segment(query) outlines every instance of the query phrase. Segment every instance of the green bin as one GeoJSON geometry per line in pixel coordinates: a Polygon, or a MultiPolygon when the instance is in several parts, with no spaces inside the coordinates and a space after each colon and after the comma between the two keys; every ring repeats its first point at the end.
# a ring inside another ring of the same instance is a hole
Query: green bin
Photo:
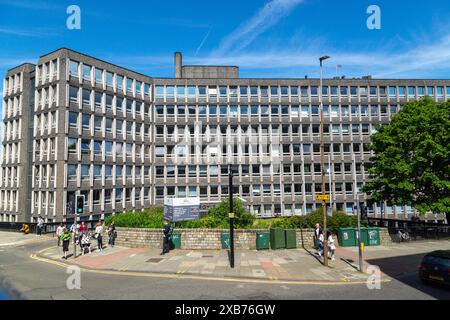
{"type": "Polygon", "coordinates": [[[169,239],[170,247],[171,250],[176,249],[180,249],[181,247],[181,234],[179,233],[173,233],[170,237],[169,239]]]}
{"type": "Polygon", "coordinates": [[[347,247],[356,246],[357,244],[356,235],[356,231],[358,231],[354,228],[339,228],[338,231],[338,240],[339,246],[343,247],[347,247]]]}
{"type": "Polygon", "coordinates": [[[270,233],[268,232],[257,232],[256,235],[256,249],[259,250],[269,249],[270,247],[270,233]]]}
{"type": "Polygon", "coordinates": [[[285,232],[285,236],[286,248],[288,249],[292,249],[297,248],[297,244],[296,231],[295,229],[286,229],[285,232]]]}
{"type": "Polygon", "coordinates": [[[221,235],[221,243],[222,249],[230,249],[230,234],[226,232],[223,232],[221,235]]]}
{"type": "Polygon", "coordinates": [[[284,229],[280,228],[271,228],[270,231],[270,245],[272,250],[274,250],[286,248],[286,242],[285,233],[284,229]]]}
{"type": "Polygon", "coordinates": [[[371,227],[367,228],[361,228],[361,240],[364,244],[366,246],[376,246],[380,245],[380,242],[379,229],[374,227],[371,227]]]}

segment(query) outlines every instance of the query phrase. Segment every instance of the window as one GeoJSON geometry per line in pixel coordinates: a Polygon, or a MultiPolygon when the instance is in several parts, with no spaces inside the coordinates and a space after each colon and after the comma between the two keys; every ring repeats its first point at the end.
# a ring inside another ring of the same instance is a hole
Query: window
{"type": "Polygon", "coordinates": [[[90,115],[88,114],[83,114],[82,117],[82,129],[86,130],[90,130],[90,115]]]}
{"type": "Polygon", "coordinates": [[[443,87],[440,86],[436,88],[437,96],[439,97],[443,97],[444,92],[443,87]]]}
{"type": "Polygon", "coordinates": [[[182,99],[180,98],[185,98],[186,94],[186,87],[184,86],[177,86],[177,98],[182,99]]]}
{"type": "Polygon", "coordinates": [[[165,147],[163,146],[155,146],[155,156],[158,157],[164,157],[165,153],[165,147]]]}
{"type": "Polygon", "coordinates": [[[77,154],[77,147],[78,139],[74,138],[68,138],[68,153],[71,154],[77,154]]]}
{"type": "Polygon", "coordinates": [[[89,107],[90,103],[90,92],[91,94],[90,90],[84,89],[82,89],[82,102],[84,105],[88,105],[89,107]]]}
{"type": "Polygon", "coordinates": [[[412,97],[416,96],[415,95],[416,88],[411,86],[409,86],[408,89],[408,96],[412,97]]]}
{"type": "Polygon", "coordinates": [[[95,115],[94,118],[94,130],[98,132],[101,132],[102,130],[103,117],[95,115]]]}
{"type": "Polygon", "coordinates": [[[78,124],[78,113],[74,112],[69,112],[69,128],[77,128],[78,124]]]}
{"type": "Polygon", "coordinates": [[[175,90],[174,86],[166,86],[166,97],[172,99],[174,98],[175,94],[175,90]]]}
{"type": "Polygon", "coordinates": [[[262,98],[267,98],[268,96],[268,87],[266,86],[261,86],[260,89],[260,93],[262,98]]]}
{"type": "Polygon", "coordinates": [[[95,93],[95,98],[94,103],[95,101],[95,107],[97,108],[101,108],[102,104],[102,93],[96,92],[95,93]]]}
{"type": "Polygon", "coordinates": [[[240,96],[243,97],[247,97],[248,93],[248,87],[244,86],[240,86],[240,96]]]}
{"type": "Polygon", "coordinates": [[[105,155],[107,156],[111,156],[112,154],[112,142],[108,141],[105,141],[105,155]]]}
{"type": "Polygon", "coordinates": [[[70,76],[77,77],[78,79],[79,75],[79,63],[75,61],[70,61],[69,64],[69,72],[70,76]]]}
{"type": "Polygon", "coordinates": [[[370,89],[370,95],[373,96],[377,96],[377,87],[375,86],[371,86],[370,89]]]}
{"type": "Polygon", "coordinates": [[[188,98],[192,99],[195,98],[196,98],[196,87],[194,86],[188,86],[188,98]]]}
{"type": "Polygon", "coordinates": [[[81,178],[84,179],[89,179],[89,174],[90,166],[88,165],[81,165],[81,178]]]}
{"type": "Polygon", "coordinates": [[[347,96],[348,94],[348,87],[344,86],[341,86],[340,88],[340,92],[341,96],[347,96]]]}
{"type": "Polygon", "coordinates": [[[90,146],[91,140],[87,139],[82,139],[81,142],[81,153],[84,154],[89,154],[90,152],[90,146]]]}
{"type": "Polygon", "coordinates": [[[256,86],[251,86],[250,88],[250,92],[252,97],[257,97],[258,95],[258,87],[256,86]]]}
{"type": "Polygon", "coordinates": [[[290,87],[291,91],[291,97],[298,97],[298,87],[290,87]]]}
{"type": "Polygon", "coordinates": [[[165,98],[164,97],[164,86],[158,85],[155,88],[156,93],[154,94],[156,94],[156,98],[161,99],[165,98]]]}
{"type": "Polygon", "coordinates": [[[106,95],[106,108],[107,110],[111,110],[112,109],[113,101],[113,96],[109,95],[106,95]]]}
{"type": "Polygon", "coordinates": [[[199,97],[203,98],[206,97],[206,86],[198,86],[198,93],[199,97]]]}
{"type": "Polygon", "coordinates": [[[82,70],[83,75],[83,79],[89,81],[91,80],[91,66],[87,65],[84,64],[82,70]]]}
{"type": "Polygon", "coordinates": [[[275,86],[271,86],[270,89],[270,93],[271,97],[278,97],[279,93],[278,92],[279,87],[275,86]]]}
{"type": "Polygon", "coordinates": [[[123,90],[123,83],[124,77],[119,75],[116,76],[117,88],[119,90],[123,90]]]}
{"type": "Polygon", "coordinates": [[[110,87],[113,87],[113,73],[109,72],[106,72],[106,85],[110,87]]]}
{"type": "Polygon", "coordinates": [[[318,96],[318,87],[316,86],[311,86],[311,96],[318,96]]]}
{"type": "Polygon", "coordinates": [[[136,92],[137,94],[141,94],[142,93],[141,89],[142,91],[142,83],[137,81],[136,81],[135,85],[136,87],[136,92]]]}
{"type": "Polygon", "coordinates": [[[127,78],[126,81],[126,88],[128,93],[132,93],[133,91],[133,79],[127,78]]]}
{"type": "Polygon", "coordinates": [[[95,83],[98,84],[103,84],[103,70],[95,68],[95,83]]]}
{"type": "Polygon", "coordinates": [[[69,89],[69,101],[77,103],[78,101],[78,88],[76,87],[70,86],[69,89]]]}
{"type": "Polygon", "coordinates": [[[393,97],[397,96],[396,95],[397,88],[394,86],[389,86],[389,96],[393,97]]]}
{"type": "Polygon", "coordinates": [[[434,95],[434,87],[430,86],[428,86],[427,89],[427,95],[432,96],[434,95]]]}

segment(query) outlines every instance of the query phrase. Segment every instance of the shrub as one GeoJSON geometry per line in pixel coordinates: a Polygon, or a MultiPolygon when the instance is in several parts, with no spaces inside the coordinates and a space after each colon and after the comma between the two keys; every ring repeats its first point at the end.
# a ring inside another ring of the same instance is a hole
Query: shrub
{"type": "Polygon", "coordinates": [[[114,220],[117,227],[142,228],[163,228],[163,208],[156,207],[151,209],[147,209],[143,211],[135,212],[126,212],[118,214],[113,216],[109,216],[105,221],[105,224],[108,225],[114,220]]]}

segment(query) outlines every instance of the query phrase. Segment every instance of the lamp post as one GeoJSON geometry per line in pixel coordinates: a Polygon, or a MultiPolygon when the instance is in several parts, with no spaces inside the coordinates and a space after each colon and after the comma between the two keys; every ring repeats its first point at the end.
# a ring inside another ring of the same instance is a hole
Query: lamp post
{"type": "MultiPolygon", "coordinates": [[[[324,61],[330,58],[330,56],[323,56],[319,58],[320,64],[320,86],[319,90],[320,114],[320,133],[321,155],[321,163],[322,185],[322,194],[325,194],[326,185],[326,181],[324,159],[324,138],[323,107],[323,101],[322,97],[323,83],[323,61],[324,61]]],[[[328,267],[328,258],[327,235],[327,216],[326,201],[322,199],[323,226],[323,231],[324,241],[323,245],[324,249],[324,265],[328,267]]]]}

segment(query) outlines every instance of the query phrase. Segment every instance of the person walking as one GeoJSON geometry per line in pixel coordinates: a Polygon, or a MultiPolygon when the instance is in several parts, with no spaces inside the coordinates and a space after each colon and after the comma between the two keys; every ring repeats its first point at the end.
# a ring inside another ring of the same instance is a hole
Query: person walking
{"type": "Polygon", "coordinates": [[[95,229],[95,236],[94,236],[97,240],[98,247],[99,251],[102,251],[103,249],[103,241],[102,243],[103,235],[103,226],[101,222],[98,222],[95,229]]]}
{"type": "Polygon", "coordinates": [[[61,236],[64,230],[65,229],[66,229],[63,223],[62,223],[57,227],[56,231],[56,235],[58,240],[57,245],[59,248],[61,244],[61,236]]]}
{"type": "Polygon", "coordinates": [[[63,255],[64,253],[63,259],[66,259],[67,261],[67,253],[69,250],[69,246],[71,238],[71,234],[69,230],[65,228],[64,228],[60,238],[62,242],[63,250],[63,255]]]}
{"type": "Polygon", "coordinates": [[[115,223],[116,222],[112,221],[108,229],[108,234],[109,238],[108,243],[109,246],[114,247],[115,239],[115,223]]]}
{"type": "Polygon", "coordinates": [[[322,230],[321,229],[318,238],[318,253],[319,257],[323,257],[322,256],[324,252],[324,238],[322,230]]]}
{"type": "Polygon", "coordinates": [[[167,220],[164,220],[164,228],[163,232],[164,236],[163,239],[163,250],[161,254],[162,255],[163,255],[170,252],[170,242],[169,242],[171,234],[172,234],[173,230],[172,226],[171,226],[167,220]]]}
{"type": "Polygon", "coordinates": [[[41,236],[42,234],[42,233],[44,226],[44,219],[39,215],[38,219],[37,220],[37,235],[41,236]]]}
{"type": "Polygon", "coordinates": [[[319,248],[319,237],[322,232],[322,229],[319,223],[316,223],[315,227],[313,240],[314,242],[314,248],[317,249],[319,248]]]}
{"type": "Polygon", "coordinates": [[[327,240],[328,251],[330,254],[331,260],[334,261],[335,259],[335,250],[336,248],[334,239],[331,233],[330,232],[326,232],[328,233],[327,240]]]}

